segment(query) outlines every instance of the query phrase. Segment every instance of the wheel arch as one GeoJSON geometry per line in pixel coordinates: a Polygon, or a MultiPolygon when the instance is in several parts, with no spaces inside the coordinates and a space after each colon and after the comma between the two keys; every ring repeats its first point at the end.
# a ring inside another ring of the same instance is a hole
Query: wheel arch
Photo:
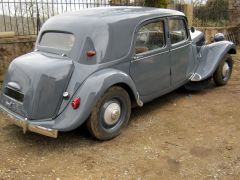
{"type": "Polygon", "coordinates": [[[101,96],[112,86],[119,86],[126,90],[130,97],[138,106],[142,106],[143,104],[140,98],[134,83],[130,76],[123,72],[115,69],[104,69],[90,75],[86,80],[79,88],[76,92],[71,98],[72,99],[76,97],[81,97],[81,102],[80,106],[77,110],[73,110],[70,104],[68,104],[65,110],[57,117],[60,120],[56,120],[56,123],[53,128],[62,131],[69,131],[75,129],[85,122],[91,113],[92,110],[101,96]]]}
{"type": "Polygon", "coordinates": [[[119,83],[117,83],[111,86],[118,86],[122,88],[127,92],[129,96],[131,101],[132,107],[134,107],[138,106],[137,100],[132,89],[131,88],[128,84],[121,82],[119,83]]]}
{"type": "Polygon", "coordinates": [[[220,41],[202,47],[200,54],[198,57],[198,61],[199,63],[197,68],[194,74],[191,78],[190,80],[193,81],[201,81],[211,77],[216,70],[218,66],[221,61],[227,54],[231,55],[232,54],[236,54],[236,49],[235,44],[229,41],[220,41]]]}
{"type": "Polygon", "coordinates": [[[228,54],[236,54],[237,53],[236,48],[231,48],[230,50],[229,48],[228,54]]]}

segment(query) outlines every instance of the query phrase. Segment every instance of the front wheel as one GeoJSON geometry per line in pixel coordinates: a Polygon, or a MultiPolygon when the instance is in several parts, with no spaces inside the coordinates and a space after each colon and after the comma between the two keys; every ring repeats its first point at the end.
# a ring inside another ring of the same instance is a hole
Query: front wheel
{"type": "Polygon", "coordinates": [[[130,117],[131,111],[131,103],[130,98],[127,92],[122,88],[117,86],[113,86],[105,92],[105,94],[99,99],[90,116],[88,120],[87,121],[87,126],[91,134],[95,137],[100,140],[108,140],[113,138],[117,136],[121,133],[121,131],[127,124],[130,117]]]}
{"type": "Polygon", "coordinates": [[[226,55],[222,60],[219,65],[217,69],[213,75],[213,79],[214,81],[217,86],[221,86],[226,85],[230,78],[232,73],[233,65],[233,61],[230,55],[226,55]]]}

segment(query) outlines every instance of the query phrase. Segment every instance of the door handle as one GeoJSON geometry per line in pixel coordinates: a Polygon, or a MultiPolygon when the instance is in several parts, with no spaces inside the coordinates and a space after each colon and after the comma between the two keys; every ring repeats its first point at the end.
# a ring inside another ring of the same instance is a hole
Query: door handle
{"type": "Polygon", "coordinates": [[[133,62],[140,60],[140,59],[144,57],[142,56],[134,56],[133,58],[133,62]]]}

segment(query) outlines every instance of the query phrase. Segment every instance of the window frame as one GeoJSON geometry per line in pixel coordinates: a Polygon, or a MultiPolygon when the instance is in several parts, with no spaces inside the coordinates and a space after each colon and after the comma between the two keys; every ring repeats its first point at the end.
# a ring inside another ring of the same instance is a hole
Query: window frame
{"type": "Polygon", "coordinates": [[[77,36],[73,33],[68,31],[54,30],[44,30],[46,31],[42,31],[41,34],[39,34],[37,39],[35,48],[38,50],[42,51],[43,52],[56,54],[64,56],[70,56],[71,53],[74,49],[76,45],[77,41],[77,36]],[[48,33],[49,32],[61,33],[72,34],[75,38],[75,40],[71,49],[72,50],[65,50],[49,47],[45,46],[41,46],[40,43],[41,40],[44,33],[48,33]]]}
{"type": "Polygon", "coordinates": [[[69,51],[67,52],[71,51],[75,43],[76,39],[76,38],[73,33],[66,32],[60,31],[44,31],[41,35],[40,39],[39,37],[38,45],[41,47],[52,49],[57,49],[63,51],[69,51]],[[41,42],[45,34],[51,34],[49,33],[61,34],[72,35],[74,39],[74,40],[70,49],[62,49],[54,47],[42,45],[41,42]]]}
{"type": "Polygon", "coordinates": [[[136,56],[146,56],[151,55],[164,49],[166,49],[166,47],[168,46],[167,27],[167,19],[164,17],[156,17],[158,18],[150,19],[149,19],[145,21],[138,25],[139,26],[135,29],[134,38],[133,49],[132,47],[133,55],[136,56]],[[137,36],[139,31],[142,27],[151,23],[159,22],[160,20],[163,24],[164,40],[164,46],[162,47],[151,50],[144,52],[136,54],[135,49],[137,40],[137,36]]]}
{"type": "Polygon", "coordinates": [[[187,21],[185,17],[177,16],[171,16],[173,17],[168,17],[167,25],[168,27],[168,37],[170,45],[173,47],[183,44],[186,44],[184,43],[189,42],[190,38],[190,35],[187,24],[187,21]],[[186,32],[187,38],[183,40],[176,43],[172,44],[170,34],[170,28],[169,24],[170,26],[169,21],[171,20],[179,20],[183,21],[185,30],[186,32]]]}

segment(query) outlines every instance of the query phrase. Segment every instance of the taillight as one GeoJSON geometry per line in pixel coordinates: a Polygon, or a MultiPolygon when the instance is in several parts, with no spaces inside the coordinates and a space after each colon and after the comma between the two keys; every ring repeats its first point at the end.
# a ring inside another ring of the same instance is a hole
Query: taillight
{"type": "Polygon", "coordinates": [[[73,109],[77,109],[80,105],[81,99],[79,97],[75,97],[77,98],[74,98],[71,104],[73,109]]]}
{"type": "Polygon", "coordinates": [[[90,51],[86,51],[88,52],[86,53],[88,57],[91,57],[96,55],[96,52],[92,50],[88,50],[90,51]]]}

